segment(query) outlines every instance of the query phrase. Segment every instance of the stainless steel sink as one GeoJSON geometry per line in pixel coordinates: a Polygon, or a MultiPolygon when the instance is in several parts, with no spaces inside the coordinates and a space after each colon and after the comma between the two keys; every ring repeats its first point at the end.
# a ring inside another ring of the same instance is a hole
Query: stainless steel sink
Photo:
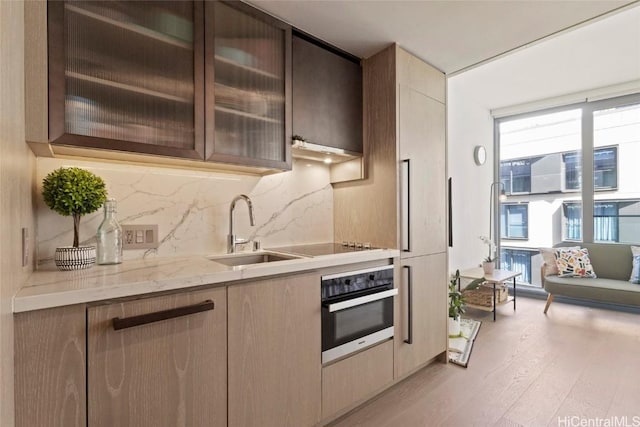
{"type": "Polygon", "coordinates": [[[258,264],[297,259],[303,258],[302,257],[293,255],[272,252],[264,251],[251,253],[239,253],[210,257],[207,259],[230,266],[234,266],[258,264]]]}

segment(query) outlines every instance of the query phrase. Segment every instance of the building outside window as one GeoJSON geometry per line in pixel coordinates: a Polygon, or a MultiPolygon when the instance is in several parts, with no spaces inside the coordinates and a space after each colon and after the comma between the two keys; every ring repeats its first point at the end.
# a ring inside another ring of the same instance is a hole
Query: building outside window
{"type": "Polygon", "coordinates": [[[582,241],[582,207],[581,202],[563,202],[564,222],[564,240],[569,241],[582,241]]]}
{"type": "Polygon", "coordinates": [[[538,248],[552,246],[563,241],[624,243],[640,245],[640,168],[636,162],[640,157],[640,94],[601,100],[497,119],[496,148],[500,157],[499,180],[503,184],[508,197],[500,207],[500,267],[523,273],[518,279],[522,283],[541,287],[540,269],[541,261],[538,248]],[[593,174],[592,182],[585,187],[583,161],[593,174]],[[590,160],[582,153],[593,153],[590,160]]]}
{"type": "MultiPolygon", "coordinates": [[[[617,147],[608,147],[594,150],[594,190],[608,190],[617,188],[617,147]]],[[[568,153],[563,153],[563,161],[565,169],[565,191],[576,191],[581,189],[582,174],[580,161],[578,152],[570,152],[568,153]]]]}
{"type": "MultiPolygon", "coordinates": [[[[635,243],[640,242],[640,200],[617,200],[611,201],[594,202],[594,242],[629,243],[635,243]]],[[[582,208],[580,202],[564,202],[563,206],[565,230],[564,240],[571,241],[580,241],[582,237],[582,208]]]]}
{"type": "Polygon", "coordinates": [[[581,189],[581,179],[582,181],[580,154],[576,152],[563,153],[563,161],[565,169],[565,184],[564,188],[566,191],[577,190],[581,189]]]}
{"type": "Polygon", "coordinates": [[[610,147],[608,148],[598,149],[594,151],[594,186],[596,190],[615,189],[617,186],[617,147],[610,147]]]}
{"type": "Polygon", "coordinates": [[[528,236],[528,204],[524,203],[525,204],[501,204],[501,218],[500,222],[501,226],[501,238],[508,239],[526,239],[528,236]]]}
{"type": "Polygon", "coordinates": [[[530,159],[521,159],[519,160],[513,160],[505,162],[501,162],[501,181],[507,194],[522,193],[527,193],[531,191],[531,164],[530,159]]]}
{"type": "Polygon", "coordinates": [[[519,272],[522,274],[516,279],[523,283],[531,283],[532,273],[532,258],[538,251],[525,250],[502,247],[500,252],[501,268],[502,269],[519,272]]]}

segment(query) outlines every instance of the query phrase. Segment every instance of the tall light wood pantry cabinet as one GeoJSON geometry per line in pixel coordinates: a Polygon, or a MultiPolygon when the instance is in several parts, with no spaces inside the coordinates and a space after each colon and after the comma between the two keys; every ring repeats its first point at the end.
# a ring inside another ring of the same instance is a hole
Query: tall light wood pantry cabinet
{"type": "Polygon", "coordinates": [[[401,261],[397,270],[396,281],[399,292],[395,309],[395,378],[406,376],[446,350],[447,289],[446,144],[446,84],[444,74],[396,45],[392,45],[363,62],[366,178],[363,182],[334,184],[334,232],[336,241],[369,241],[375,246],[401,249],[401,261]]]}

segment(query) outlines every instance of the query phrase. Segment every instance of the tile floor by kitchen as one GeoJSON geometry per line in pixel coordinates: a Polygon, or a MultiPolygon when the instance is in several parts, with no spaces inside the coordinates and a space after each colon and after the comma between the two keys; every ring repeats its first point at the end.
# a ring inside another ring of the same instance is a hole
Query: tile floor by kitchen
{"type": "Polygon", "coordinates": [[[490,313],[469,310],[468,315],[483,321],[467,370],[451,364],[434,364],[390,389],[370,403],[336,422],[332,426],[400,427],[445,426],[519,426],[640,425],[640,315],[553,302],[547,315],[543,314],[544,301],[521,297],[515,313],[510,305],[499,308],[497,322],[491,322],[490,313]],[[626,424],[612,424],[617,419],[626,424]]]}

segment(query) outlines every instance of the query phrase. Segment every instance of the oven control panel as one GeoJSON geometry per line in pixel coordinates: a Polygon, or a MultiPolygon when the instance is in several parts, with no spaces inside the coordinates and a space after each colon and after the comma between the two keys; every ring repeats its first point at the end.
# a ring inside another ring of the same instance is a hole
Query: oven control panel
{"type": "Polygon", "coordinates": [[[348,298],[352,298],[363,292],[367,293],[373,289],[389,289],[393,288],[393,279],[394,269],[393,265],[342,273],[322,276],[321,289],[323,302],[343,297],[348,298]]]}

